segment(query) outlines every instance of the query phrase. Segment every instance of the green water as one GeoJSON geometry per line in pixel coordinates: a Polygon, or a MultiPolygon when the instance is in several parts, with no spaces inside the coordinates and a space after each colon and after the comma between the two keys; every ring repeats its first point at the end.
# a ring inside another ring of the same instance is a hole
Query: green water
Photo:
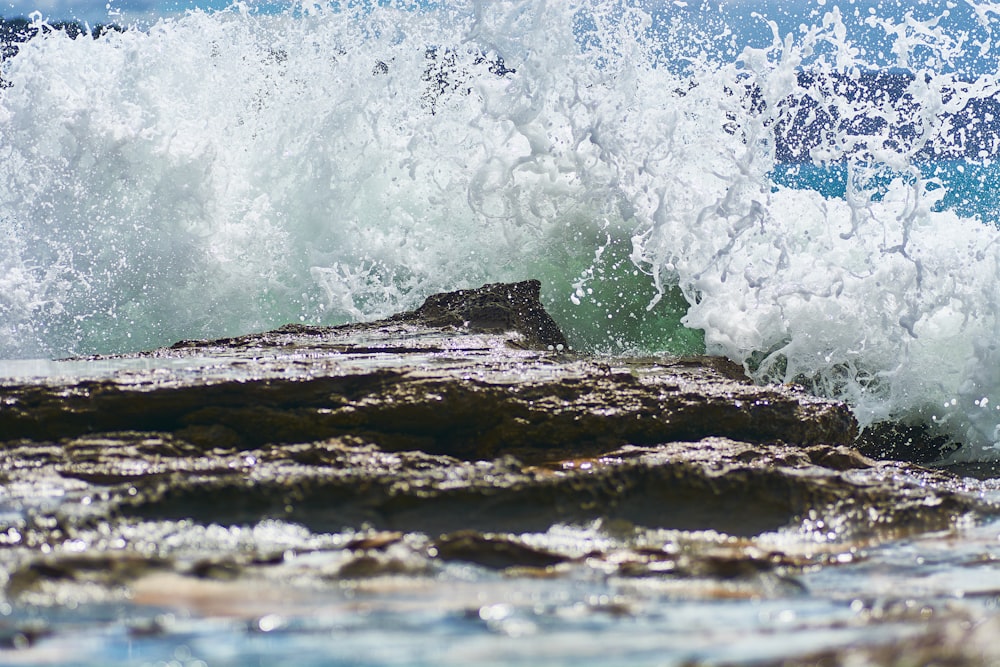
{"type": "Polygon", "coordinates": [[[545,258],[534,266],[543,285],[542,300],[546,309],[558,323],[574,349],[594,354],[652,354],[661,353],[680,356],[702,354],[705,350],[703,331],[686,328],[681,321],[690,306],[677,285],[667,285],[663,296],[652,306],[657,293],[651,277],[637,268],[630,257],[632,247],[630,239],[621,232],[602,230],[578,232],[573,242],[547,246],[545,258]]]}

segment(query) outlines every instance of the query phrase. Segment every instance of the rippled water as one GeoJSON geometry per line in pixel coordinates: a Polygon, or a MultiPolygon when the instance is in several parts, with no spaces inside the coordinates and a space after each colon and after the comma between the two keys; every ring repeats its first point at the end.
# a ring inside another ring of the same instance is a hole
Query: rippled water
{"type": "MultiPolygon", "coordinates": [[[[993,522],[880,546],[812,544],[812,549],[827,549],[840,564],[760,580],[706,581],[609,575],[583,564],[554,578],[504,574],[456,563],[416,576],[389,575],[337,583],[321,583],[314,574],[343,555],[304,554],[282,567],[315,573],[291,586],[264,577],[230,583],[155,575],[135,585],[130,599],[76,605],[71,594],[62,608],[3,607],[1,640],[9,648],[0,653],[7,664],[114,665],[415,665],[606,664],[679,665],[702,661],[708,664],[768,664],[827,651],[860,652],[866,647],[903,646],[946,629],[955,634],[995,621],[1000,600],[1000,524],[993,522]]],[[[307,538],[302,528],[270,521],[242,540],[246,546],[302,548],[305,541],[337,543],[336,536],[307,538]]],[[[615,543],[615,538],[599,530],[554,527],[536,543],[579,550],[615,543]]],[[[196,536],[207,547],[224,548],[235,530],[216,529],[196,536]]],[[[805,552],[810,546],[799,537],[776,535],[772,544],[805,552]]],[[[975,646],[971,655],[1000,656],[994,637],[975,646]]],[[[960,656],[961,643],[948,649],[958,664],[979,664],[960,656]]],[[[184,526],[163,526],[164,535],[184,535],[184,526]]]]}

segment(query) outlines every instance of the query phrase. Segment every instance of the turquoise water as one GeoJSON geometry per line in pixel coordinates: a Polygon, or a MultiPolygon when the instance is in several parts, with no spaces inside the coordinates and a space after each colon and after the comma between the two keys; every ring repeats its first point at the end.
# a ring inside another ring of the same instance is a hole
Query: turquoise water
{"type": "MultiPolygon", "coordinates": [[[[990,161],[974,162],[962,160],[917,163],[916,167],[920,177],[928,189],[941,190],[943,196],[934,206],[935,211],[952,211],[964,217],[976,218],[988,225],[1000,226],[1000,164],[990,161]]],[[[813,190],[828,198],[844,198],[847,192],[848,176],[848,165],[842,163],[831,165],[807,163],[783,163],[776,165],[772,173],[775,184],[796,188],[813,190]]],[[[869,182],[874,198],[879,198],[893,179],[891,172],[873,177],[869,182]]]]}

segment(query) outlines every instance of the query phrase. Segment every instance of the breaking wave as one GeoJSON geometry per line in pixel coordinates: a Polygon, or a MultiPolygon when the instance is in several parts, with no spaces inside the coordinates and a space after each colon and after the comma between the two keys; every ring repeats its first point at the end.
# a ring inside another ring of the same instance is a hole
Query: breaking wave
{"type": "Polygon", "coordinates": [[[850,403],[863,426],[889,419],[923,424],[966,445],[959,456],[995,459],[1000,441],[1000,251],[994,162],[1000,114],[992,33],[998,17],[988,4],[936,12],[925,5],[883,11],[859,2],[843,12],[820,1],[793,26],[786,15],[769,21],[737,3],[714,6],[604,2],[547,3],[539,1],[294,6],[268,15],[237,5],[219,13],[194,12],[147,26],[73,38],[34,22],[35,35],[2,61],[0,99],[0,357],[45,357],[138,350],[186,338],[231,335],[297,321],[332,323],[374,318],[418,305],[427,294],[490,282],[539,277],[547,305],[578,349],[615,354],[710,352],[739,361],[760,382],[794,382],[850,403]]]}

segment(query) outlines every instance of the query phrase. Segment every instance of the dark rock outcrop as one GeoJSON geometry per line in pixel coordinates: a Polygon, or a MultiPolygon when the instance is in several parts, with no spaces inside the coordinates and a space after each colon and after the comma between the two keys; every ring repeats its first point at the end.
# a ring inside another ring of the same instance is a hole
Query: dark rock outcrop
{"type": "Polygon", "coordinates": [[[568,344],[558,325],[544,309],[540,301],[540,283],[537,279],[509,284],[492,284],[473,290],[463,290],[430,296],[416,311],[395,316],[389,320],[411,322],[434,328],[450,327],[475,333],[497,333],[518,332],[524,337],[524,346],[535,349],[561,349],[568,344]]]}
{"type": "Polygon", "coordinates": [[[861,452],[874,458],[904,460],[915,463],[932,463],[944,460],[958,449],[959,445],[946,436],[931,434],[926,424],[909,425],[898,422],[887,421],[871,424],[859,434],[856,445],[861,452]]]}
{"type": "Polygon", "coordinates": [[[390,451],[416,450],[471,460],[516,453],[530,459],[597,453],[626,444],[643,445],[716,436],[757,443],[782,441],[805,445],[823,443],[848,446],[857,435],[854,419],[843,405],[817,399],[790,387],[757,387],[741,377],[740,369],[720,359],[643,359],[604,361],[557,354],[566,346],[560,330],[538,301],[539,282],[529,281],[432,296],[419,309],[379,322],[341,327],[285,327],[274,332],[208,342],[184,342],[141,358],[191,361],[190,367],[173,363],[146,373],[123,372],[110,377],[6,385],[0,413],[0,431],[6,439],[56,440],[90,434],[120,431],[166,433],[200,448],[256,448],[350,436],[390,451]]]}

